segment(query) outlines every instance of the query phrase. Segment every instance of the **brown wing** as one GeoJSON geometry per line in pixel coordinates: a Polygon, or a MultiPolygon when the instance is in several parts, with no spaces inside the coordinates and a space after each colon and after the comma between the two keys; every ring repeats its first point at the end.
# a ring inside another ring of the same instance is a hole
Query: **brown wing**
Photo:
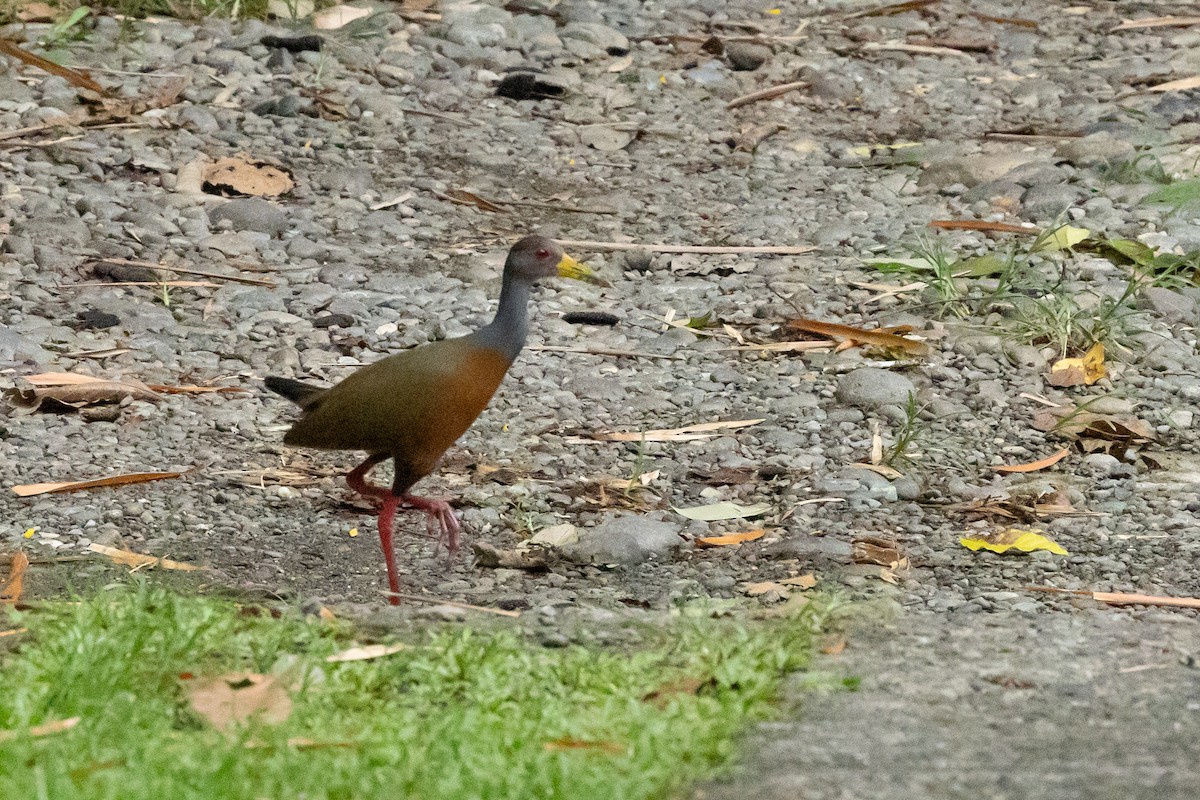
{"type": "Polygon", "coordinates": [[[424,345],[383,359],[357,371],[327,391],[290,430],[284,440],[287,444],[327,449],[351,449],[393,455],[399,470],[407,470],[415,480],[431,471],[440,457],[470,426],[487,405],[506,372],[510,362],[494,349],[478,347],[467,337],[424,345]]]}

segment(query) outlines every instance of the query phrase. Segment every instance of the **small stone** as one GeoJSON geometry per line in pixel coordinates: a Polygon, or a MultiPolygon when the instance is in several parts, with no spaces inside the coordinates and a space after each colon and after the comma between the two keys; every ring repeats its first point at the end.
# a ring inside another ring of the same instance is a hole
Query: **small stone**
{"type": "Polygon", "coordinates": [[[1147,309],[1161,316],[1166,322],[1195,324],[1199,313],[1197,301],[1192,298],[1167,288],[1155,286],[1149,286],[1140,293],[1138,303],[1139,307],[1147,309]]]}
{"type": "Polygon", "coordinates": [[[623,260],[625,269],[631,271],[642,273],[649,272],[653,265],[653,255],[649,250],[640,249],[628,251],[624,254],[623,260]]]}
{"type": "Polygon", "coordinates": [[[253,231],[276,236],[287,230],[290,225],[288,215],[282,208],[259,198],[242,198],[229,201],[209,211],[209,219],[214,225],[224,220],[228,220],[235,231],[253,231]]]}
{"type": "Polygon", "coordinates": [[[349,328],[355,324],[355,320],[351,315],[340,313],[330,313],[318,317],[312,321],[314,327],[323,329],[332,327],[349,328]]]}
{"type": "Polygon", "coordinates": [[[762,66],[772,55],[770,48],[763,45],[745,42],[729,42],[725,48],[725,55],[733,69],[737,71],[753,71],[762,66]]]}
{"type": "Polygon", "coordinates": [[[116,403],[84,407],[79,413],[82,419],[87,422],[114,422],[120,418],[122,411],[121,407],[116,403]]]}
{"type": "Polygon", "coordinates": [[[872,409],[888,406],[898,406],[903,407],[909,402],[910,396],[915,395],[916,389],[912,381],[903,375],[883,369],[868,367],[862,367],[842,376],[837,388],[837,397],[844,404],[872,409]]]}

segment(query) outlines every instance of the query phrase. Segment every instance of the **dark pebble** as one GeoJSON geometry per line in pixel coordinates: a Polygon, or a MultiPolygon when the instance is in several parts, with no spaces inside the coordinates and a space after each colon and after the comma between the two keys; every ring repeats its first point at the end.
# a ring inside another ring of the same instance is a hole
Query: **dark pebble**
{"type": "Polygon", "coordinates": [[[259,43],[266,47],[283,49],[291,52],[318,51],[322,50],[322,37],[316,36],[282,37],[270,35],[261,38],[259,43]]]}
{"type": "Polygon", "coordinates": [[[105,329],[113,327],[120,324],[120,318],[114,314],[93,309],[78,312],[76,330],[88,330],[105,329]]]}
{"type": "Polygon", "coordinates": [[[352,327],[355,322],[354,318],[348,314],[340,313],[331,313],[314,319],[312,323],[315,328],[329,328],[333,327],[346,328],[352,327]]]}
{"type": "Polygon", "coordinates": [[[613,314],[607,312],[593,311],[582,311],[578,312],[568,312],[563,314],[562,319],[566,322],[572,324],[594,325],[601,326],[612,326],[619,323],[620,318],[613,314]]]}
{"type": "Polygon", "coordinates": [[[497,96],[518,100],[537,99],[555,99],[563,97],[565,93],[565,88],[542,79],[534,74],[526,72],[508,74],[501,80],[496,89],[497,96]]]}

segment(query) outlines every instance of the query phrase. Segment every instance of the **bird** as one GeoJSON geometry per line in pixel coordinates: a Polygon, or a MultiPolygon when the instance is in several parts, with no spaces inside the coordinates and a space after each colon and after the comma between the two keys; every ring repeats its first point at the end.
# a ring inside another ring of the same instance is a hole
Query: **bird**
{"type": "Polygon", "coordinates": [[[452,558],[459,548],[460,523],[448,501],[411,494],[412,487],[434,470],[443,455],[485,409],[527,339],[530,290],[539,280],[555,276],[607,285],[593,270],[572,258],[552,239],[537,234],[524,237],[512,246],[505,261],[498,307],[492,322],[465,336],[425,344],[381,359],[359,369],[332,387],[324,388],[288,378],[270,376],[264,380],[266,388],[298,404],[302,414],[285,435],[284,444],[318,449],[367,451],[367,458],[345,476],[348,486],[358,494],[381,501],[378,530],[388,576],[390,604],[399,605],[399,585],[392,539],[396,511],[402,506],[425,513],[430,533],[436,533],[452,558]],[[367,480],[371,469],[390,458],[394,461],[394,481],[389,489],[367,480]]]}

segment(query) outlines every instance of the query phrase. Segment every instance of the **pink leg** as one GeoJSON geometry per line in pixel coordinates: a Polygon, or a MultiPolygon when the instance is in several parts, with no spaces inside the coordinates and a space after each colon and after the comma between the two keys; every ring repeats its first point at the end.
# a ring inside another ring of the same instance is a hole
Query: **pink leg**
{"type": "Polygon", "coordinates": [[[394,594],[388,598],[391,605],[400,605],[400,599],[393,595],[400,591],[392,540],[395,514],[401,498],[392,494],[388,489],[369,483],[365,478],[372,468],[387,457],[371,456],[348,474],[346,479],[349,487],[361,495],[383,500],[379,515],[378,530],[388,575],[389,589],[394,594]]]}
{"type": "Polygon", "coordinates": [[[399,592],[399,586],[392,539],[394,517],[401,498],[384,493],[388,495],[384,501],[379,514],[378,526],[381,546],[383,550],[388,576],[389,587],[392,594],[389,598],[389,603],[393,605],[400,605],[400,598],[395,595],[399,592]]]}
{"type": "Polygon", "coordinates": [[[400,499],[408,506],[425,512],[431,525],[436,523],[440,529],[439,545],[444,540],[451,559],[459,549],[459,535],[461,528],[456,516],[450,504],[446,501],[421,497],[405,493],[400,499]]]}
{"type": "Polygon", "coordinates": [[[370,483],[366,480],[366,476],[374,466],[384,459],[372,456],[346,475],[347,483],[351,489],[366,497],[373,497],[385,500],[393,496],[388,489],[370,483]]]}

